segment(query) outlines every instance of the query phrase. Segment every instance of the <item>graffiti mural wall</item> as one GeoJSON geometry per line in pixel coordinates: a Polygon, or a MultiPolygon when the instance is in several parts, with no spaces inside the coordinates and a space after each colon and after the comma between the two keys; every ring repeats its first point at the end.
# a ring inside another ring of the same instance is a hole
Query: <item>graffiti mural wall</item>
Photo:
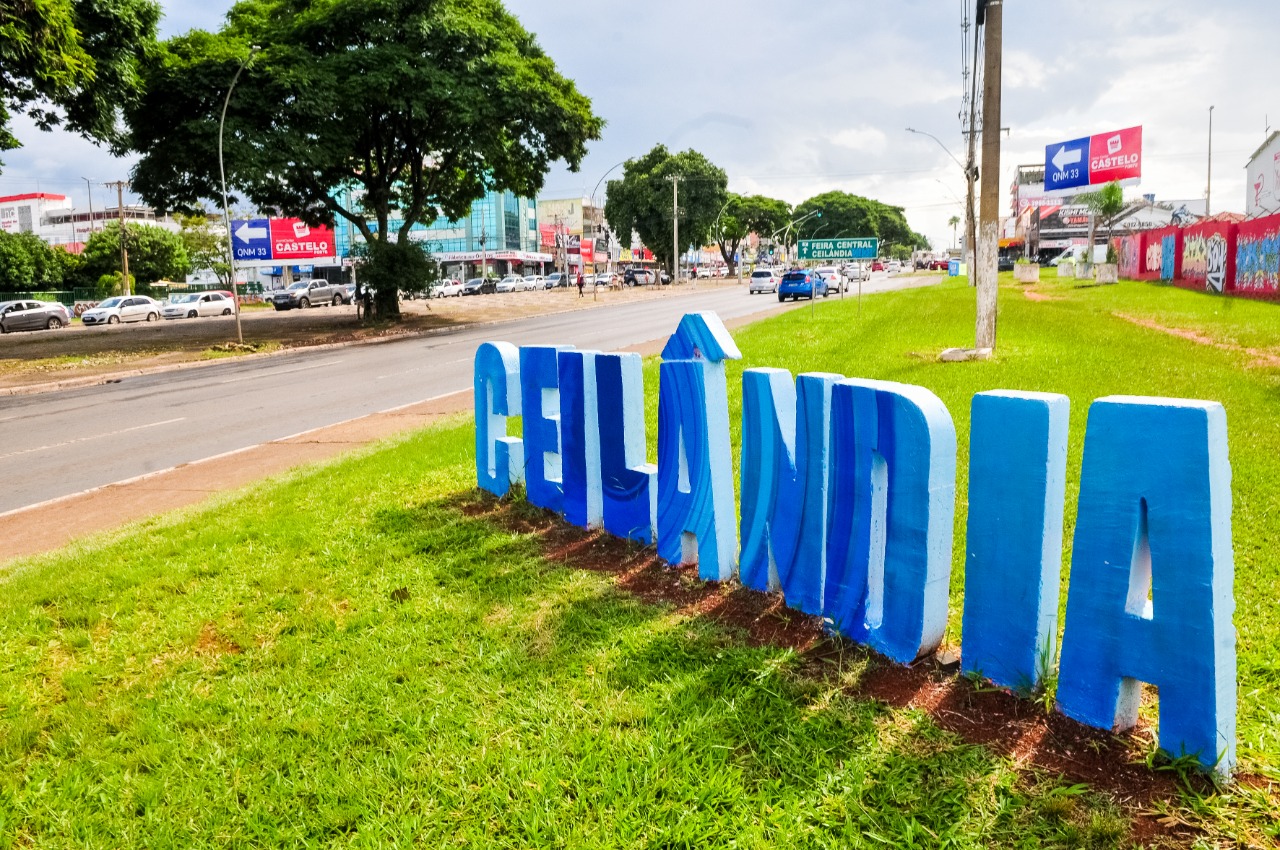
{"type": "Polygon", "coordinates": [[[1238,294],[1250,297],[1271,298],[1280,297],[1280,214],[1239,223],[1238,227],[1236,253],[1235,288],[1238,294]]]}
{"type": "Polygon", "coordinates": [[[1208,222],[1185,229],[1182,256],[1182,273],[1177,283],[1187,288],[1219,293],[1231,292],[1234,287],[1237,234],[1237,226],[1227,222],[1208,222]]]}
{"type": "Polygon", "coordinates": [[[1143,240],[1141,233],[1128,236],[1118,239],[1119,275],[1127,279],[1137,279],[1141,266],[1141,255],[1143,240]]]}

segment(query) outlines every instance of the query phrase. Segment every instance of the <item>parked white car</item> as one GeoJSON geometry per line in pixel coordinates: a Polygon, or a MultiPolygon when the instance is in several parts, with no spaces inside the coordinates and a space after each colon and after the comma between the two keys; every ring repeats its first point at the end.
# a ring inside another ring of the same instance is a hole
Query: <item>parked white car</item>
{"type": "Polygon", "coordinates": [[[528,275],[523,278],[523,289],[528,291],[541,290],[546,288],[546,280],[543,276],[537,275],[528,275]]]}
{"type": "Polygon", "coordinates": [[[524,279],[518,275],[507,275],[497,282],[496,293],[508,293],[518,291],[518,287],[522,288],[524,285],[524,279]]]}
{"type": "Polygon", "coordinates": [[[762,293],[776,293],[781,277],[780,273],[772,269],[756,269],[752,274],[749,285],[749,294],[762,293]]]}
{"type": "Polygon", "coordinates": [[[156,321],[160,318],[162,307],[160,303],[147,296],[117,296],[109,298],[82,314],[81,319],[83,325],[116,324],[123,322],[156,321]]]}
{"type": "Polygon", "coordinates": [[[440,281],[431,289],[431,298],[459,297],[462,295],[463,283],[459,280],[445,279],[440,281]]]}
{"type": "Polygon", "coordinates": [[[211,291],[173,296],[169,302],[162,307],[161,316],[166,319],[191,318],[211,316],[228,316],[233,314],[236,302],[229,295],[219,291],[211,291]]]}

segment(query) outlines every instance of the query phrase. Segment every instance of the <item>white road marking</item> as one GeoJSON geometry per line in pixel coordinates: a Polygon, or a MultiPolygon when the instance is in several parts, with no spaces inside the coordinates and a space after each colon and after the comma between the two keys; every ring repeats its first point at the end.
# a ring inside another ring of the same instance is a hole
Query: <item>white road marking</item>
{"type": "Polygon", "coordinates": [[[91,435],[62,442],[0,455],[0,460],[31,453],[55,449],[96,439],[116,436],[137,431],[185,421],[186,417],[179,417],[173,419],[131,427],[108,433],[91,435]]]}
{"type": "MultiPolygon", "coordinates": [[[[287,374],[314,369],[337,364],[341,360],[332,360],[285,370],[273,370],[269,372],[262,373],[268,376],[275,376],[287,374]]],[[[236,383],[245,380],[247,376],[243,375],[237,377],[217,382],[223,384],[236,383]]]]}

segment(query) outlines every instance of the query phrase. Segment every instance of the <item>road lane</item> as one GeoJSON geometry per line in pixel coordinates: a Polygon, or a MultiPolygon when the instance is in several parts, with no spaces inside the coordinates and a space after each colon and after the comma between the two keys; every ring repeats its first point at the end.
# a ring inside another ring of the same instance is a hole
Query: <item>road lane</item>
{"type": "MultiPolygon", "coordinates": [[[[686,312],[714,309],[725,320],[795,308],[768,296],[752,296],[736,288],[690,292],[682,297],[622,304],[448,331],[383,343],[317,351],[299,350],[264,359],[230,360],[198,368],[131,377],[109,384],[61,392],[0,398],[0,514],[71,494],[470,388],[474,349],[485,340],[504,340],[517,344],[568,344],[585,349],[615,350],[668,336],[686,312]]],[[[891,279],[878,283],[877,290],[894,286],[891,279]]]]}

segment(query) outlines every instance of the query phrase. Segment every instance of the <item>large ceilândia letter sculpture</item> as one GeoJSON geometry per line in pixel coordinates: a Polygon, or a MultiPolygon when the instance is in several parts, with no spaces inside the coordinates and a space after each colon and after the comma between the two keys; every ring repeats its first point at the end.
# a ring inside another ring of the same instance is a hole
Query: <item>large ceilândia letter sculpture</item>
{"type": "Polygon", "coordinates": [[[477,482],[479,487],[501,497],[508,493],[512,484],[523,481],[524,464],[523,444],[520,438],[506,436],[507,417],[520,415],[521,406],[519,354],[515,346],[505,342],[487,342],[478,347],[475,357],[473,385],[474,393],[477,482]]]}
{"type": "Polygon", "coordinates": [[[955,500],[956,438],[953,422],[941,400],[924,388],[882,381],[842,380],[832,389],[830,503],[824,613],[837,631],[903,664],[936,650],[946,629],[955,500]]]}
{"type": "Polygon", "coordinates": [[[525,475],[527,499],[530,503],[560,514],[563,510],[562,454],[561,449],[561,398],[559,388],[558,354],[567,348],[563,346],[523,346],[519,349],[524,451],[526,462],[525,475]]]}
{"type": "Polygon", "coordinates": [[[697,563],[701,579],[723,581],[735,575],[737,546],[726,379],[724,361],[742,357],[719,317],[712,311],[686,314],[663,350],[660,370],[658,454],[658,555],[670,564],[697,563]]]}
{"type": "Polygon", "coordinates": [[[596,363],[597,351],[561,350],[558,359],[562,446],[563,507],[565,520],[583,528],[600,528],[603,522],[599,417],[597,404],[596,363]]]}
{"type": "Polygon", "coordinates": [[[741,461],[741,534],[740,579],[745,586],[762,591],[782,590],[787,606],[816,615],[823,613],[827,534],[828,470],[831,394],[833,385],[844,376],[824,373],[804,373],[794,380],[787,370],[762,368],[744,370],[741,461]]]}
{"type": "Polygon", "coordinates": [[[1108,396],[1091,405],[1087,425],[1057,695],[1063,713],[1095,728],[1123,730],[1136,725],[1143,681],[1159,687],[1159,747],[1174,757],[1189,755],[1225,776],[1236,761],[1236,679],[1230,477],[1225,410],[1215,402],[1108,396]]]}
{"type": "Polygon", "coordinates": [[[632,353],[606,353],[595,357],[596,393],[599,434],[603,524],[606,531],[615,536],[648,544],[654,543],[657,496],[657,465],[645,461],[646,451],[643,370],[641,355],[632,353]]]}
{"type": "Polygon", "coordinates": [[[984,677],[997,684],[1025,694],[1037,690],[1055,668],[1064,513],[1068,431],[1069,398],[1056,394],[998,391],[977,394],[972,400],[962,648],[962,671],[984,677]]]}

